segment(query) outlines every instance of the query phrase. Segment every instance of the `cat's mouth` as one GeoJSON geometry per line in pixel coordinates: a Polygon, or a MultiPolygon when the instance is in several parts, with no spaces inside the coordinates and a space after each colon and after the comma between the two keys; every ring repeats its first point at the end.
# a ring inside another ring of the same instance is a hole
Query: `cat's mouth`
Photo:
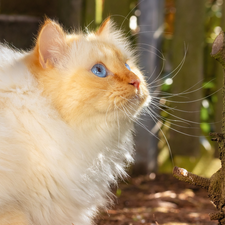
{"type": "Polygon", "coordinates": [[[128,117],[131,116],[133,116],[137,114],[137,112],[141,111],[141,109],[145,106],[149,104],[149,95],[147,91],[147,93],[143,93],[143,91],[140,90],[131,96],[127,97],[121,96],[117,96],[114,101],[114,107],[120,111],[121,111],[125,112],[128,117]]]}
{"type": "Polygon", "coordinates": [[[131,102],[132,100],[138,103],[136,104],[139,104],[139,107],[142,107],[142,105],[146,105],[149,101],[149,94],[148,90],[146,90],[142,88],[143,89],[138,89],[136,93],[133,97],[132,99],[131,97],[131,102]]]}

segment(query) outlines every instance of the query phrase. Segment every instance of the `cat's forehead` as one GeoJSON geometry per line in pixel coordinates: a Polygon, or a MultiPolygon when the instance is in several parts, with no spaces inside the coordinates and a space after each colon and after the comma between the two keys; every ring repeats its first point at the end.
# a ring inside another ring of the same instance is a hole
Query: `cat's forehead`
{"type": "Polygon", "coordinates": [[[123,50],[125,49],[121,49],[119,45],[118,45],[109,38],[111,37],[106,38],[102,38],[97,36],[98,35],[91,35],[86,37],[87,42],[89,42],[92,47],[96,49],[109,56],[111,55],[113,57],[119,58],[123,59],[127,57],[126,51],[123,50]]]}
{"type": "Polygon", "coordinates": [[[120,60],[125,61],[127,60],[129,56],[128,57],[127,51],[123,51],[123,49],[122,49],[114,43],[109,40],[111,39],[108,39],[100,38],[94,35],[86,35],[88,36],[80,35],[74,35],[72,36],[68,36],[68,41],[73,45],[77,46],[81,51],[85,51],[95,55],[98,56],[106,58],[116,58],[120,60]]]}
{"type": "Polygon", "coordinates": [[[106,58],[111,58],[115,59],[116,58],[122,61],[127,60],[127,56],[125,52],[123,52],[116,46],[112,44],[104,42],[105,41],[93,41],[92,40],[91,45],[93,45],[93,49],[96,53],[96,51],[100,54],[106,58]]]}

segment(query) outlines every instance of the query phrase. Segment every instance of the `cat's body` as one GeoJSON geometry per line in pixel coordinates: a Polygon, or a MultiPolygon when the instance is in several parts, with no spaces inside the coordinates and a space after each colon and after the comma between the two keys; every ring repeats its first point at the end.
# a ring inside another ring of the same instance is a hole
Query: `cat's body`
{"type": "Polygon", "coordinates": [[[26,53],[18,53],[4,46],[0,48],[0,204],[0,225],[73,225],[79,225],[90,224],[99,207],[105,207],[109,201],[110,184],[115,182],[117,177],[125,175],[124,168],[127,162],[131,162],[133,147],[132,136],[133,120],[147,100],[148,92],[142,76],[132,61],[130,53],[118,32],[112,31],[110,21],[105,22],[96,34],[86,35],[66,35],[56,23],[47,20],[39,34],[36,45],[33,51],[26,53]],[[107,77],[99,77],[92,73],[91,68],[97,63],[102,63],[107,69],[107,77]],[[131,71],[124,66],[127,61],[130,65],[131,71]]]}

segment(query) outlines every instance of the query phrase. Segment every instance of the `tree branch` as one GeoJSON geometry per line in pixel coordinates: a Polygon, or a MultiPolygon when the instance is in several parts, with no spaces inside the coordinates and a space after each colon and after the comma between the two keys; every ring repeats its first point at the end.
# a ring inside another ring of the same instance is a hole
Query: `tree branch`
{"type": "Polygon", "coordinates": [[[201,177],[197,175],[193,174],[189,172],[185,169],[177,167],[174,167],[173,171],[173,175],[178,179],[185,182],[189,183],[193,185],[199,186],[208,190],[210,183],[210,179],[201,177]]]}

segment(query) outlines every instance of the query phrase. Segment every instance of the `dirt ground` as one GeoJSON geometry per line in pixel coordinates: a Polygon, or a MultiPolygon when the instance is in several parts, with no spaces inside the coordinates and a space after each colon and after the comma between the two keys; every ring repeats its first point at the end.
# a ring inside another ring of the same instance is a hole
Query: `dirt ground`
{"type": "Polygon", "coordinates": [[[128,179],[127,183],[120,183],[117,189],[114,190],[115,195],[117,195],[116,203],[113,208],[105,212],[103,212],[97,217],[96,222],[97,225],[139,225],[143,224],[150,225],[216,225],[217,221],[210,221],[208,214],[215,211],[215,208],[208,198],[206,190],[179,181],[171,175],[166,174],[156,175],[152,174],[151,176],[142,176],[135,178],[128,179]]]}

